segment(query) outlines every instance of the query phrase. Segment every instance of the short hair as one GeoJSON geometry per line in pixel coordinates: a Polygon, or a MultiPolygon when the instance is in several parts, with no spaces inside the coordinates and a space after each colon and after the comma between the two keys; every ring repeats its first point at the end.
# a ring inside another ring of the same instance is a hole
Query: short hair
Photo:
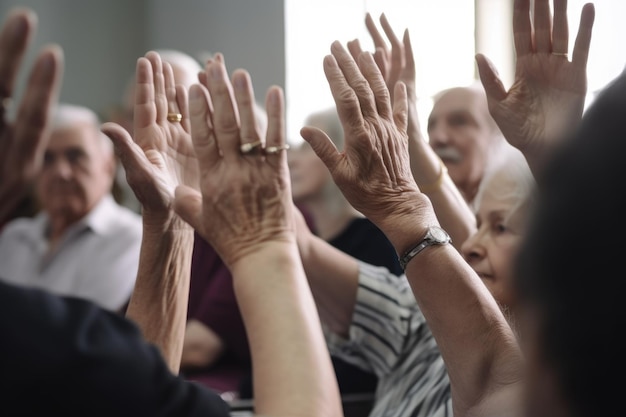
{"type": "Polygon", "coordinates": [[[83,124],[91,126],[94,130],[98,139],[99,144],[104,152],[113,155],[113,145],[111,141],[100,129],[101,125],[101,121],[97,113],[87,107],[68,103],[58,103],[53,112],[51,126],[52,130],[56,130],[71,127],[77,124],[83,124]]]}
{"type": "Polygon", "coordinates": [[[202,71],[203,68],[199,61],[190,55],[178,50],[170,49],[158,49],[154,51],[160,55],[162,61],[170,64],[176,72],[176,69],[182,70],[183,78],[176,79],[176,83],[184,84],[188,88],[193,84],[198,82],[198,73],[202,71]]]}
{"type": "Polygon", "coordinates": [[[529,209],[534,206],[536,199],[536,182],[525,157],[520,151],[509,144],[503,139],[501,143],[496,147],[492,157],[489,161],[475,197],[472,204],[473,211],[477,211],[489,182],[495,177],[505,177],[511,181],[513,187],[498,195],[499,198],[506,199],[513,198],[516,202],[509,212],[509,216],[515,214],[520,208],[524,207],[529,209]]]}

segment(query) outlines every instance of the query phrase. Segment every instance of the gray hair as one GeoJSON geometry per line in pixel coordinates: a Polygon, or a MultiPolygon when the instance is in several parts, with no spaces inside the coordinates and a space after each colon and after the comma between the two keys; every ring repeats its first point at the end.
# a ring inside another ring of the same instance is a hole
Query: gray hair
{"type": "Polygon", "coordinates": [[[338,149],[342,150],[344,143],[344,134],[343,127],[339,118],[336,107],[330,107],[309,114],[305,121],[305,125],[314,126],[324,131],[330,138],[338,149]]]}
{"type": "Polygon", "coordinates": [[[111,141],[100,129],[101,125],[101,121],[96,112],[84,106],[65,103],[58,103],[54,110],[51,124],[52,130],[56,130],[74,126],[77,124],[83,124],[88,125],[93,128],[95,132],[103,151],[109,154],[113,155],[113,146],[111,141]]]}
{"type": "Polygon", "coordinates": [[[475,212],[478,208],[482,199],[488,184],[493,177],[506,177],[514,186],[498,196],[503,199],[513,198],[516,202],[509,213],[509,217],[516,213],[519,209],[525,206],[532,207],[536,199],[535,195],[536,189],[536,182],[534,177],[523,154],[518,150],[503,140],[494,153],[493,157],[486,169],[475,198],[472,207],[475,212]]]}

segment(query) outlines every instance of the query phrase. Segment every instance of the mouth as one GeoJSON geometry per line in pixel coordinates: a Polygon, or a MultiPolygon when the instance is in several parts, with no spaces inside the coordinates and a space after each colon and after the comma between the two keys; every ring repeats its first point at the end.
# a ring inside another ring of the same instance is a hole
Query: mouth
{"type": "Polygon", "coordinates": [[[435,153],[440,157],[443,162],[448,163],[459,163],[461,160],[461,156],[457,150],[453,148],[448,147],[446,148],[438,148],[434,149],[435,153]]]}

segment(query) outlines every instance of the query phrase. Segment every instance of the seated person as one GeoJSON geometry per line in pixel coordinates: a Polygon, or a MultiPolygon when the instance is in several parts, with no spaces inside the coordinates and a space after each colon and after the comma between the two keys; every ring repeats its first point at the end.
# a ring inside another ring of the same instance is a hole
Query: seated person
{"type": "MultiPolygon", "coordinates": [[[[293,198],[298,207],[310,214],[313,224],[313,232],[336,248],[368,264],[384,267],[396,275],[401,275],[402,271],[395,250],[384,234],[369,220],[350,205],[332,179],[325,166],[315,154],[306,141],[288,152],[293,198]]],[[[341,394],[358,393],[372,393],[376,390],[377,377],[372,373],[366,372],[338,357],[332,356],[341,394]]],[[[315,126],[325,131],[339,150],[343,148],[343,130],[335,107],[333,107],[312,112],[305,120],[305,125],[315,126]]]]}
{"type": "MultiPolygon", "coordinates": [[[[144,209],[144,239],[137,283],[128,311],[144,334],[159,345],[160,351],[143,339],[135,324],[86,300],[56,296],[48,292],[0,283],[0,296],[5,312],[0,324],[5,340],[1,347],[3,376],[3,411],[10,415],[52,415],[130,416],[139,415],[228,417],[230,408],[216,395],[175,375],[180,358],[188,287],[192,232],[172,210],[176,204],[230,262],[251,340],[258,396],[254,410],[261,415],[285,416],[341,416],[340,402],[323,336],[298,257],[289,210],[291,205],[289,188],[274,187],[279,199],[255,195],[264,216],[251,216],[248,224],[254,225],[256,247],[247,245],[251,230],[237,231],[223,229],[229,222],[218,222],[207,212],[214,208],[235,216],[225,199],[207,209],[198,204],[202,196],[182,190],[174,202],[174,187],[183,183],[195,186],[193,164],[184,164],[181,151],[190,149],[189,136],[176,138],[177,124],[166,119],[168,111],[179,115],[174,94],[172,104],[155,98],[155,92],[173,84],[167,66],[162,66],[157,54],[149,53],[137,62],[137,77],[143,93],[137,99],[136,126],[142,131],[132,140],[120,125],[102,126],[116,146],[144,209]],[[70,401],[58,401],[68,390],[79,394],[70,401]],[[205,230],[220,234],[224,232],[232,239],[217,239],[205,230]],[[170,166],[154,160],[172,158],[170,166]],[[281,235],[262,233],[282,229],[281,235]],[[288,214],[282,217],[271,215],[277,211],[288,214]],[[304,378],[301,369],[313,370],[304,378]],[[172,122],[171,130],[162,128],[172,122]],[[149,111],[160,106],[160,112],[149,111]]],[[[0,154],[3,163],[17,157],[29,162],[41,157],[50,112],[59,91],[62,68],[62,50],[52,45],[37,55],[20,113],[12,124],[0,123],[0,136],[8,141],[0,154]]],[[[229,158],[202,153],[208,117],[194,121],[194,142],[198,147],[203,189],[207,199],[216,194],[232,196],[232,189],[266,191],[273,185],[288,183],[286,159],[283,153],[276,155],[277,164],[242,164],[246,156],[238,153],[240,142],[239,126],[217,126],[215,138],[229,158]],[[225,173],[229,180],[209,186],[216,172],[225,173]],[[267,180],[267,184],[252,188],[247,178],[267,180]],[[236,130],[238,134],[229,136],[222,133],[236,130]],[[242,169],[253,171],[241,177],[242,169]]],[[[10,12],[0,34],[0,92],[11,92],[19,64],[36,24],[36,15],[26,8],[10,12]]],[[[210,111],[201,89],[192,90],[191,111],[195,113],[214,111],[232,121],[237,110],[224,92],[232,88],[224,70],[208,86],[214,106],[210,111]]],[[[281,90],[274,88],[268,95],[268,105],[274,121],[284,119],[281,90]]],[[[0,195],[29,179],[27,174],[2,177],[0,195]]],[[[244,102],[253,92],[247,74],[241,71],[239,81],[244,102]]],[[[285,139],[280,129],[271,129],[278,134],[268,136],[268,145],[280,148],[285,139]]],[[[14,205],[11,199],[0,199],[3,214],[14,205]]],[[[229,202],[245,208],[245,198],[229,202]]],[[[181,116],[188,120],[186,105],[181,116]]],[[[241,105],[239,112],[251,111],[241,105]]]]}
{"type": "Polygon", "coordinates": [[[60,103],[54,111],[50,136],[43,155],[43,166],[35,181],[35,191],[40,211],[34,218],[18,218],[7,224],[0,235],[0,277],[5,282],[49,291],[56,294],[84,298],[112,311],[121,311],[128,301],[135,283],[142,232],[140,216],[115,202],[110,192],[116,167],[113,150],[109,139],[100,132],[100,121],[94,112],[84,107],[60,103]]]}

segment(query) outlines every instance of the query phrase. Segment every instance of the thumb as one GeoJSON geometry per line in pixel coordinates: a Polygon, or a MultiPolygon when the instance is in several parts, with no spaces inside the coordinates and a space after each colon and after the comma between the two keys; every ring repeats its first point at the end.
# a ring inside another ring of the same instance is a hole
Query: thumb
{"type": "Polygon", "coordinates": [[[188,186],[180,185],[175,190],[173,210],[186,222],[190,225],[208,241],[204,233],[204,226],[202,220],[202,195],[196,190],[188,186]]]}
{"type": "Polygon", "coordinates": [[[311,147],[317,155],[332,173],[335,167],[339,161],[340,155],[335,145],[329,137],[321,130],[315,127],[305,126],[300,131],[302,138],[309,143],[311,147]]]}
{"type": "Polygon", "coordinates": [[[477,65],[480,78],[488,98],[490,101],[494,100],[498,102],[506,98],[507,94],[506,90],[492,62],[483,54],[477,54],[475,58],[477,65]]]}
{"type": "Polygon", "coordinates": [[[134,168],[141,167],[140,161],[145,158],[143,151],[135,144],[130,135],[123,127],[116,123],[106,122],[101,127],[101,131],[110,138],[113,144],[115,152],[126,171],[132,171],[134,168]]]}

